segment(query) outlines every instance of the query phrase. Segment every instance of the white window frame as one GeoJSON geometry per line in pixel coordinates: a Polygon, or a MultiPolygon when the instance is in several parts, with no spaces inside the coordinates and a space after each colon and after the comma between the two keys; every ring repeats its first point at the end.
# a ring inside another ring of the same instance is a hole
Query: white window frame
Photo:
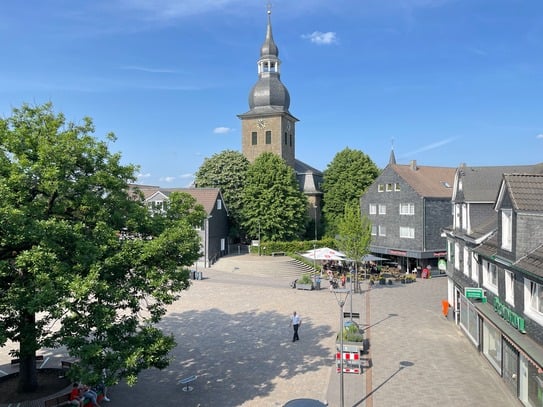
{"type": "Polygon", "coordinates": [[[378,184],[378,192],[383,192],[385,191],[385,187],[384,184],[378,184]]]}
{"type": "Polygon", "coordinates": [[[221,199],[217,199],[217,210],[222,210],[222,201],[221,199]]]}
{"type": "Polygon", "coordinates": [[[400,203],[399,212],[400,215],[414,215],[415,213],[415,204],[413,203],[400,203]]]}
{"type": "Polygon", "coordinates": [[[411,227],[406,227],[400,226],[400,228],[399,232],[400,238],[405,238],[414,239],[415,237],[415,229],[411,227]]]}
{"type": "Polygon", "coordinates": [[[471,260],[471,276],[472,280],[478,284],[479,282],[479,265],[477,261],[475,260],[473,252],[470,252],[471,260]]]}
{"type": "Polygon", "coordinates": [[[461,248],[459,243],[455,241],[454,246],[454,266],[456,271],[459,271],[460,269],[460,256],[461,248]]]}
{"type": "Polygon", "coordinates": [[[394,186],[394,190],[397,192],[401,191],[401,188],[399,183],[395,183],[394,186]]]}
{"type": "Polygon", "coordinates": [[[512,223],[512,209],[502,209],[501,212],[501,248],[508,251],[512,251],[512,234],[513,230],[512,223]]]}
{"type": "Polygon", "coordinates": [[[376,225],[372,225],[371,230],[371,235],[373,236],[377,236],[377,227],[376,225]]]}
{"type": "Polygon", "coordinates": [[[543,295],[543,286],[531,280],[524,278],[524,314],[539,324],[543,326],[543,312],[539,310],[542,302],[541,295],[543,295]]]}
{"type": "Polygon", "coordinates": [[[379,226],[379,236],[386,236],[386,226],[380,225],[379,226]]]}
{"type": "Polygon", "coordinates": [[[498,277],[497,279],[498,270],[496,264],[492,263],[488,261],[484,260],[483,263],[483,286],[498,296],[498,277]]]}
{"type": "Polygon", "coordinates": [[[386,215],[386,205],[384,204],[380,204],[378,205],[379,215],[386,215]]]}
{"type": "Polygon", "coordinates": [[[386,186],[386,190],[387,192],[391,192],[393,189],[393,184],[391,183],[387,183],[386,186]]]}
{"type": "Polygon", "coordinates": [[[514,288],[515,277],[513,272],[509,270],[505,269],[504,271],[505,277],[505,298],[506,302],[513,306],[515,305],[514,288]]]}
{"type": "Polygon", "coordinates": [[[463,271],[464,275],[469,276],[470,274],[470,261],[469,263],[470,257],[470,252],[468,248],[468,247],[465,246],[463,250],[463,271]]]}
{"type": "Polygon", "coordinates": [[[376,215],[377,213],[377,205],[375,204],[369,204],[369,214],[372,215],[376,215]]]}

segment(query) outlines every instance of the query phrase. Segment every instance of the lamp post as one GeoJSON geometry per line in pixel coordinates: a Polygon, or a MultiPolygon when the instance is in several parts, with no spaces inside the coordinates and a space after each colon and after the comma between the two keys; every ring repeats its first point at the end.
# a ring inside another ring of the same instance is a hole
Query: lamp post
{"type": "MultiPolygon", "coordinates": [[[[318,238],[317,231],[317,211],[318,207],[315,203],[313,206],[314,210],[314,216],[315,230],[314,249],[314,268],[316,271],[316,250],[317,236],[318,238]]],[[[321,279],[322,277],[322,268],[321,270],[321,279]]]]}
{"type": "Polygon", "coordinates": [[[206,217],[205,222],[204,229],[205,227],[204,234],[204,269],[208,267],[209,267],[209,236],[210,238],[209,229],[209,219],[213,217],[210,215],[206,217]]]}
{"type": "Polygon", "coordinates": [[[261,232],[260,219],[258,219],[258,255],[261,256],[261,232]]]}
{"type": "Polygon", "coordinates": [[[343,376],[344,372],[343,365],[343,341],[344,321],[344,317],[343,308],[350,291],[349,289],[335,289],[333,291],[337,302],[340,308],[340,364],[340,402],[339,406],[344,407],[344,383],[343,376]]]}

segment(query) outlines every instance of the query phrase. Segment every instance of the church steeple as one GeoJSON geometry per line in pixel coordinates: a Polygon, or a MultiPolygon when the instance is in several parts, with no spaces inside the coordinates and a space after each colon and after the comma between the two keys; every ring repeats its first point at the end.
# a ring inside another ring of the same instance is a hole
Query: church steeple
{"type": "Polygon", "coordinates": [[[289,113],[290,101],[290,96],[287,89],[280,79],[280,67],[279,50],[273,38],[270,7],[268,5],[266,35],[264,41],[260,48],[260,57],[257,62],[258,77],[257,81],[250,91],[248,97],[249,111],[238,116],[242,121],[242,145],[243,153],[251,162],[259,155],[264,152],[269,151],[279,155],[290,165],[294,168],[295,158],[295,134],[294,125],[298,120],[289,113]]]}

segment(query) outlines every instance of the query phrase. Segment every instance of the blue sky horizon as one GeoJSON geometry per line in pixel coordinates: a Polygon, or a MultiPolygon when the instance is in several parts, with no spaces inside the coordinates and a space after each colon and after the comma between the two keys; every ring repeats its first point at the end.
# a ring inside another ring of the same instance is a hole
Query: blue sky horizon
{"type": "MultiPolygon", "coordinates": [[[[323,170],[344,147],[364,151],[381,169],[387,165],[392,146],[399,165],[415,160],[421,165],[445,167],[532,164],[542,162],[543,121],[541,97],[543,85],[543,2],[536,0],[319,0],[271,1],[273,33],[282,63],[280,76],[291,96],[290,112],[300,120],[296,126],[296,157],[319,170],[323,170]]],[[[41,104],[49,101],[71,121],[79,122],[86,116],[93,118],[98,139],[113,131],[118,138],[111,150],[122,152],[123,162],[140,165],[138,182],[169,187],[187,187],[205,158],[225,150],[241,150],[241,122],[236,116],[248,110],[248,94],[257,79],[257,60],[265,35],[268,0],[80,0],[20,1],[6,0],[0,18],[0,34],[3,39],[3,63],[0,69],[0,113],[4,118],[23,103],[41,104]]]]}

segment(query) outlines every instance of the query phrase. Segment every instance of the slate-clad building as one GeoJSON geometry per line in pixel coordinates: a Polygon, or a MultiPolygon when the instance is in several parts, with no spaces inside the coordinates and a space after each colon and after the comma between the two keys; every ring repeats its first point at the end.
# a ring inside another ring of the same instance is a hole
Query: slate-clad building
{"type": "Polygon", "coordinates": [[[454,218],[452,226],[444,229],[448,244],[448,300],[453,310],[451,317],[506,383],[512,393],[526,406],[543,406],[543,164],[531,166],[488,167],[459,167],[455,175],[453,200],[454,218]]]}

